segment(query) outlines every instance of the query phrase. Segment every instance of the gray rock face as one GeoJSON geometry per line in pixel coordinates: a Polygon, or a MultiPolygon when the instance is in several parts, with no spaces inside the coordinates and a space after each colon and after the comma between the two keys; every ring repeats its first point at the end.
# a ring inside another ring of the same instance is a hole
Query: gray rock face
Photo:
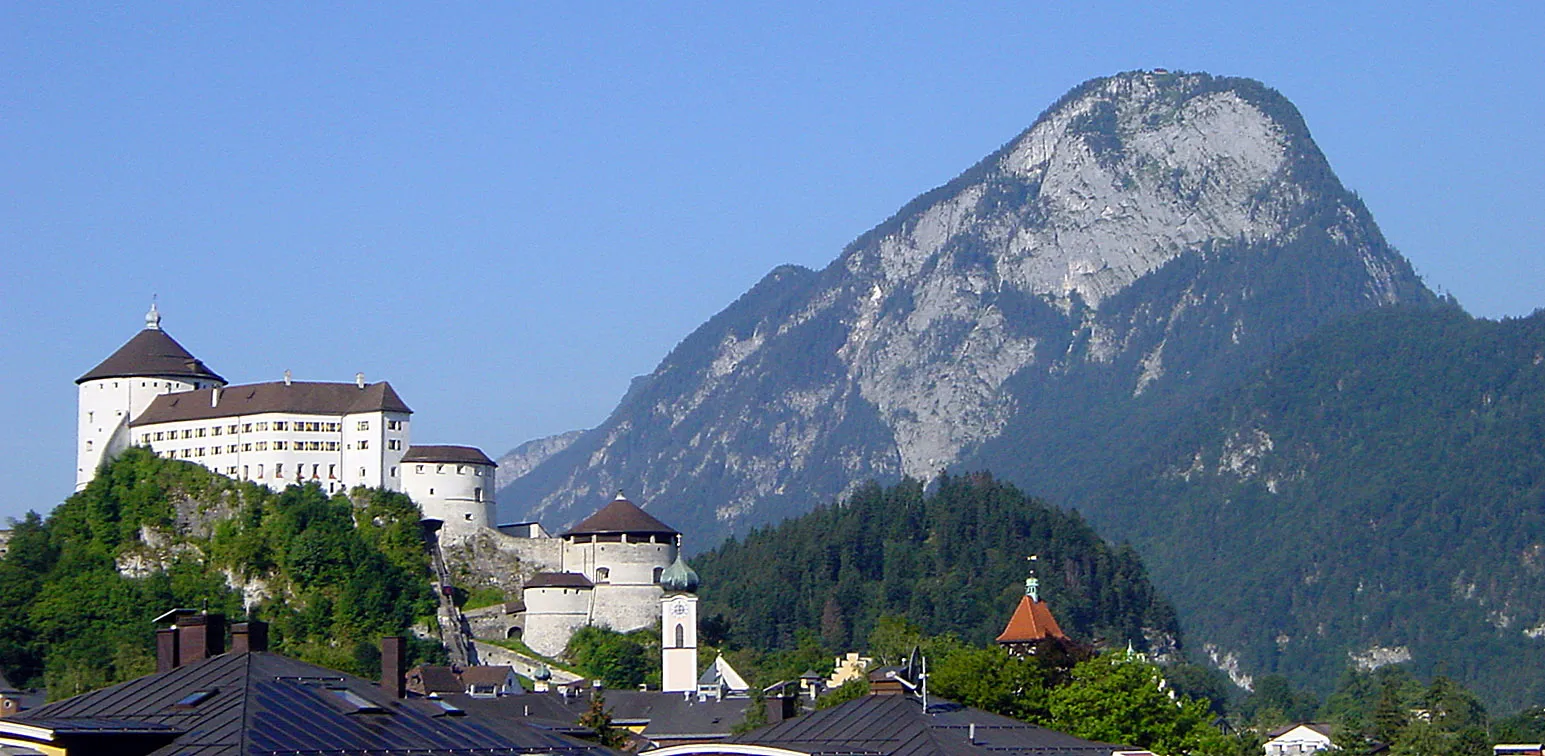
{"type": "Polygon", "coordinates": [[[502,488],[511,482],[521,477],[552,456],[567,448],[585,432],[581,430],[574,430],[525,442],[506,453],[497,459],[496,488],[502,488]]]}
{"type": "MultiPolygon", "coordinates": [[[[955,465],[997,463],[1060,437],[1090,437],[1088,409],[1201,393],[1328,319],[1365,307],[1431,298],[1400,256],[1386,245],[1361,203],[1338,184],[1290,103],[1256,82],[1207,76],[1130,73],[1086,83],[1065,96],[1024,133],[955,180],[922,196],[853,243],[824,271],[781,267],[681,343],[606,421],[501,490],[500,501],[553,528],[588,514],[611,492],[622,488],[704,548],[726,534],[809,509],[869,479],[926,476],[955,465]]],[[[1034,466],[1006,470],[1036,491],[1034,466]]]]}

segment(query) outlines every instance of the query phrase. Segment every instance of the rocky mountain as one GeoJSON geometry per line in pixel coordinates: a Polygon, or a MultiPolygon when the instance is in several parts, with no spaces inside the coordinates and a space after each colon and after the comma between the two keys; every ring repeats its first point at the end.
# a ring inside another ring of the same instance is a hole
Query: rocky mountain
{"type": "Polygon", "coordinates": [[[695,549],[829,501],[869,479],[925,478],[951,467],[989,467],[1029,489],[1065,501],[1107,477],[1137,445],[1296,340],[1349,313],[1385,305],[1435,302],[1400,255],[1387,245],[1363,204],[1340,184],[1291,103],[1256,81],[1199,75],[1134,72],[1085,82],[1055,103],[1030,128],[959,177],[923,195],[853,242],[823,271],[781,266],[679,344],[648,377],[637,383],[607,420],[500,491],[509,514],[562,528],[619,488],[686,533],[695,549]]]}
{"type": "Polygon", "coordinates": [[[574,430],[524,442],[497,459],[496,486],[500,488],[521,477],[552,456],[566,449],[584,434],[584,430],[574,430]]]}

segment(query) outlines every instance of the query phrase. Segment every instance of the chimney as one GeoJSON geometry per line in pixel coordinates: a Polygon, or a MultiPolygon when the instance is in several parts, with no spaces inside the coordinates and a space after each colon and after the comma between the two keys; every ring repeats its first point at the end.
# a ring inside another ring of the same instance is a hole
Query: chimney
{"type": "Polygon", "coordinates": [[[224,638],[225,624],[223,614],[198,614],[179,618],[177,627],[178,639],[178,666],[183,666],[224,652],[224,638]]]}
{"type": "Polygon", "coordinates": [[[268,651],[268,626],[265,622],[253,620],[246,622],[233,624],[231,629],[232,635],[231,652],[235,653],[258,652],[268,651]]]}
{"type": "Polygon", "coordinates": [[[406,645],[404,636],[387,636],[381,640],[381,678],[380,685],[383,691],[394,698],[400,699],[405,697],[406,645]]]}
{"type": "Polygon", "coordinates": [[[178,653],[178,632],[176,627],[156,629],[157,666],[156,673],[164,673],[176,668],[179,662],[178,653]]]}
{"type": "Polygon", "coordinates": [[[786,695],[782,690],[778,693],[765,699],[766,718],[768,724],[775,724],[797,716],[797,698],[786,695]]]}
{"type": "Polygon", "coordinates": [[[211,407],[214,408],[218,407],[219,398],[220,400],[221,389],[218,385],[212,388],[211,399],[211,407]]]}
{"type": "Polygon", "coordinates": [[[365,388],[365,374],[362,372],[357,372],[355,377],[355,381],[358,388],[362,389],[365,388]]]}

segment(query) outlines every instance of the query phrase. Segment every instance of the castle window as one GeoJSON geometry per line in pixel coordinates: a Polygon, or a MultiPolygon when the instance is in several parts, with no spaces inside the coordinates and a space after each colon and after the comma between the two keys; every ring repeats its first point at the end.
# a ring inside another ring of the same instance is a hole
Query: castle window
{"type": "Polygon", "coordinates": [[[315,479],[319,477],[319,464],[313,464],[312,469],[312,473],[311,478],[315,479]]]}
{"type": "Polygon", "coordinates": [[[394,431],[401,430],[403,425],[402,421],[398,420],[387,420],[387,429],[394,431]]]}
{"type": "Polygon", "coordinates": [[[472,514],[470,513],[464,513],[464,518],[467,522],[472,520],[472,514]]]}
{"type": "Polygon", "coordinates": [[[402,450],[402,441],[398,439],[392,439],[388,441],[388,449],[393,450],[402,450]]]}
{"type": "Polygon", "coordinates": [[[599,567],[596,572],[597,582],[602,583],[609,581],[609,568],[605,567],[599,567]]]}
{"type": "Polygon", "coordinates": [[[205,428],[201,427],[195,430],[195,437],[200,438],[205,437],[205,428]]]}
{"type": "Polygon", "coordinates": [[[227,430],[229,434],[236,435],[239,431],[239,425],[233,424],[229,425],[227,430]]]}
{"type": "Polygon", "coordinates": [[[164,432],[154,432],[154,438],[156,441],[160,441],[164,439],[164,432]]]}
{"type": "Polygon", "coordinates": [[[390,468],[390,473],[391,477],[395,478],[399,475],[398,468],[394,466],[390,468]]]}
{"type": "Polygon", "coordinates": [[[287,430],[288,423],[285,421],[275,421],[273,424],[274,430],[279,431],[283,431],[287,430]]]}
{"type": "Polygon", "coordinates": [[[93,450],[94,444],[93,440],[86,440],[86,449],[88,452],[93,450]]]}
{"type": "Polygon", "coordinates": [[[457,465],[457,475],[466,475],[466,466],[462,465],[457,465]]]}
{"type": "Polygon", "coordinates": [[[653,570],[653,575],[652,579],[655,584],[661,583],[660,582],[663,571],[663,567],[654,567],[653,570]]]}
{"type": "Polygon", "coordinates": [[[253,431],[253,423],[245,423],[242,427],[243,432],[247,432],[249,433],[253,431]]]}
{"type": "Polygon", "coordinates": [[[276,478],[280,478],[284,477],[283,468],[284,470],[284,463],[276,463],[275,468],[274,474],[276,478]]]}
{"type": "Polygon", "coordinates": [[[189,439],[192,437],[192,433],[191,429],[183,429],[181,432],[181,438],[185,439],[189,439]]]}
{"type": "Polygon", "coordinates": [[[260,463],[257,467],[257,478],[261,480],[264,476],[264,465],[260,463]]]}
{"type": "Polygon", "coordinates": [[[94,422],[94,412],[88,411],[88,423],[94,422]]]}
{"type": "Polygon", "coordinates": [[[474,488],[474,501],[480,502],[483,500],[481,487],[474,488]]]}
{"type": "Polygon", "coordinates": [[[444,466],[444,464],[436,465],[436,474],[440,474],[444,473],[444,466]]]}
{"type": "Polygon", "coordinates": [[[241,469],[242,471],[242,477],[245,478],[249,477],[249,466],[243,465],[241,469]]]}
{"type": "Polygon", "coordinates": [[[685,648],[684,625],[678,623],[675,628],[675,648],[685,648]]]}
{"type": "MultiPolygon", "coordinates": [[[[363,480],[366,476],[366,469],[362,467],[363,468],[359,468],[359,477],[363,480]]],[[[433,492],[431,489],[431,495],[433,492]]]]}
{"type": "Polygon", "coordinates": [[[358,448],[362,450],[369,448],[369,444],[368,440],[363,440],[363,439],[358,442],[358,448]]]}
{"type": "Polygon", "coordinates": [[[273,441],[273,448],[276,450],[286,450],[288,445],[286,441],[273,441]]]}
{"type": "Polygon", "coordinates": [[[429,495],[433,496],[435,492],[435,488],[429,488],[428,491],[428,495],[429,495]]]}
{"type": "Polygon", "coordinates": [[[336,479],[336,464],[329,464],[328,475],[328,479],[336,479]]]}
{"type": "Polygon", "coordinates": [[[253,444],[251,442],[242,444],[242,451],[253,451],[253,444]]]}
{"type": "Polygon", "coordinates": [[[368,431],[370,427],[370,422],[367,420],[359,420],[356,425],[356,429],[359,431],[368,431]]]}
{"type": "Polygon", "coordinates": [[[210,429],[210,435],[214,436],[218,436],[222,435],[222,427],[218,426],[214,426],[214,427],[210,429]]]}
{"type": "Polygon", "coordinates": [[[424,473],[425,466],[421,464],[416,465],[416,473],[420,473],[420,474],[424,473]]]}

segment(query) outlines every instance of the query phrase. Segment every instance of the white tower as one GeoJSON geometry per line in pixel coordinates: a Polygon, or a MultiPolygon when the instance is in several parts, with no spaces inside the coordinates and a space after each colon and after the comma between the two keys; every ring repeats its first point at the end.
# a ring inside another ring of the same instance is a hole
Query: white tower
{"type": "Polygon", "coordinates": [[[696,690],[697,674],[697,598],[694,594],[699,582],[697,574],[681,560],[680,555],[661,575],[660,582],[665,591],[661,600],[662,692],[690,692],[696,690]]]}
{"type": "Polygon", "coordinates": [[[153,302],[146,316],[144,329],[105,360],[77,380],[78,399],[77,491],[83,489],[95,475],[99,466],[127,448],[132,443],[127,425],[159,395],[227,385],[225,380],[209,369],[161,329],[158,308],[153,302]]]}
{"type": "Polygon", "coordinates": [[[418,504],[425,519],[439,520],[443,523],[442,536],[460,537],[493,526],[495,506],[494,496],[496,463],[477,448],[464,446],[415,446],[407,450],[400,462],[403,491],[418,504]]]}

